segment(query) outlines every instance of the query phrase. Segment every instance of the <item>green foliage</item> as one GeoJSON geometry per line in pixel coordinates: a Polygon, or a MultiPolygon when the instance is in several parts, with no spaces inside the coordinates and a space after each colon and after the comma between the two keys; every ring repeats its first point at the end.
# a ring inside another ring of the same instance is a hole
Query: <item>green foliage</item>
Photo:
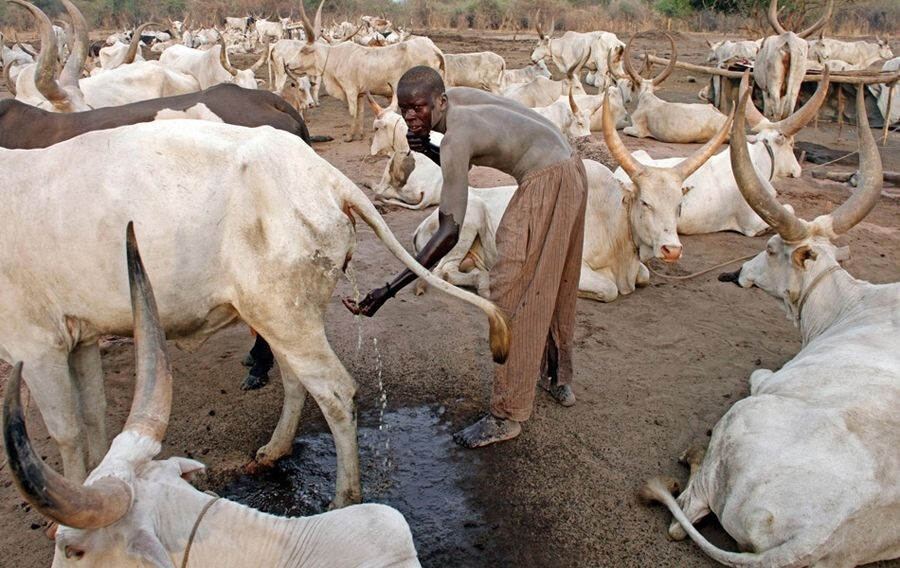
{"type": "Polygon", "coordinates": [[[690,2],[690,0],[658,0],[653,6],[655,10],[669,18],[683,18],[687,16],[692,12],[690,2]]]}

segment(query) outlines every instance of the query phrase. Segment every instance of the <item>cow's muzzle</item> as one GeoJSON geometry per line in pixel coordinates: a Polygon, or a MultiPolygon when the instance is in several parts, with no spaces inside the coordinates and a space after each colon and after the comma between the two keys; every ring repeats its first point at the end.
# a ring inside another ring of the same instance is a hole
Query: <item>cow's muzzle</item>
{"type": "Polygon", "coordinates": [[[739,268],[735,271],[731,272],[723,272],[718,275],[718,280],[721,282],[731,282],[740,287],[739,276],[740,278],[741,268],[739,268]]]}

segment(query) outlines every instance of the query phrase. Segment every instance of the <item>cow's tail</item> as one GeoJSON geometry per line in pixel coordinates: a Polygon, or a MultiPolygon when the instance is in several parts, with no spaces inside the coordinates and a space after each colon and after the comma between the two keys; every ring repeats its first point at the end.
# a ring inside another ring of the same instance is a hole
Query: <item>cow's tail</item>
{"type": "Polygon", "coordinates": [[[510,336],[507,317],[503,311],[493,303],[475,294],[460,289],[438,278],[416,261],[412,255],[404,249],[374,206],[362,192],[358,191],[344,197],[348,209],[355,212],[369,225],[390,251],[416,275],[430,285],[452,296],[474,305],[483,311],[488,317],[490,333],[490,346],[494,362],[503,363],[508,355],[510,336]]]}
{"type": "Polygon", "coordinates": [[[658,477],[653,477],[641,489],[641,497],[663,503],[682,527],[702,551],[715,561],[728,566],[744,568],[798,568],[809,565],[815,558],[813,553],[826,542],[827,538],[818,541],[790,539],[774,548],[758,553],[739,553],[722,550],[711,543],[694,527],[670,492],[665,481],[658,477]]]}

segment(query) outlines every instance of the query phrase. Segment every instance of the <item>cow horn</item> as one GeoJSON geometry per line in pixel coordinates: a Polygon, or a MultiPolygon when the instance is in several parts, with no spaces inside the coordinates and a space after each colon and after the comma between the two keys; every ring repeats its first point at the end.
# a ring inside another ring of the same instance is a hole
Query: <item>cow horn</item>
{"type": "Polygon", "coordinates": [[[307,43],[311,44],[314,43],[317,38],[316,33],[305,12],[303,0],[301,0],[299,4],[301,15],[301,19],[306,37],[307,43]]]}
{"type": "Polygon", "coordinates": [[[866,90],[860,86],[857,91],[857,125],[859,144],[860,166],[860,179],[858,187],[851,195],[838,209],[831,213],[833,231],[837,234],[845,233],[864,218],[871,210],[879,200],[883,183],[882,163],[876,145],[874,138],[869,127],[864,98],[866,90]]]}
{"type": "Polygon", "coordinates": [[[796,242],[808,236],[808,229],[805,223],[778,202],[774,195],[774,191],[769,192],[764,185],[769,183],[760,179],[750,159],[745,130],[745,109],[749,95],[749,89],[742,94],[734,116],[730,145],[730,156],[734,178],[742,195],[750,207],[787,242],[796,242]]]}
{"type": "Polygon", "coordinates": [[[238,70],[232,66],[228,60],[226,51],[226,47],[223,38],[219,35],[217,42],[220,48],[219,57],[222,67],[226,70],[233,76],[237,75],[238,70]]]}
{"type": "Polygon", "coordinates": [[[644,81],[634,70],[630,60],[630,48],[637,34],[633,34],[632,36],[626,44],[622,58],[623,60],[623,66],[625,71],[636,86],[640,87],[644,81]]]}
{"type": "Polygon", "coordinates": [[[777,0],[770,0],[769,8],[767,12],[767,16],[770,24],[776,33],[780,35],[788,32],[783,28],[783,27],[778,20],[778,15],[777,0]]]}
{"type": "Polygon", "coordinates": [[[375,100],[368,89],[366,89],[366,97],[368,102],[376,117],[380,116],[384,111],[384,110],[375,100]]]}
{"type": "Polygon", "coordinates": [[[824,28],[828,22],[833,12],[834,0],[828,0],[822,17],[808,28],[796,33],[801,38],[806,38],[824,28]]]}
{"type": "Polygon", "coordinates": [[[122,64],[129,64],[133,63],[138,51],[142,33],[148,26],[155,25],[160,25],[153,22],[145,22],[133,31],[133,33],[128,50],[123,60],[122,64]]]}
{"type": "Polygon", "coordinates": [[[20,390],[22,366],[21,361],[15,365],[13,373],[7,384],[3,405],[3,427],[5,451],[11,474],[22,495],[38,512],[63,525],[75,528],[92,529],[108,526],[123,517],[130,507],[132,494],[130,489],[122,480],[112,477],[104,477],[89,485],[78,485],[66,479],[44,463],[30,441],[21,402],[20,390]]]}
{"type": "Polygon", "coordinates": [[[13,66],[12,64],[7,64],[3,66],[3,78],[9,92],[15,97],[17,93],[16,90],[15,83],[11,79],[10,73],[13,66]]]}
{"type": "Polygon", "coordinates": [[[540,39],[543,40],[545,37],[540,22],[540,7],[536,12],[534,19],[535,21],[535,27],[540,39]]]}
{"type": "Polygon", "coordinates": [[[644,170],[644,166],[637,161],[628,151],[618,134],[614,125],[610,108],[609,98],[609,89],[616,87],[609,87],[606,91],[604,95],[602,114],[602,127],[604,139],[612,155],[631,179],[644,170]]]}
{"type": "Polygon", "coordinates": [[[828,67],[824,67],[822,78],[813,96],[799,109],[787,117],[775,123],[773,127],[786,136],[793,136],[815,117],[819,109],[824,102],[827,95],[830,77],[830,72],[828,67]]]}
{"type": "Polygon", "coordinates": [[[614,48],[607,51],[607,68],[608,72],[614,79],[619,80],[628,78],[628,76],[619,74],[615,69],[613,61],[613,52],[618,52],[621,59],[622,55],[621,51],[616,51],[620,48],[614,48]]]}
{"type": "Polygon", "coordinates": [[[745,116],[748,124],[754,132],[758,132],[771,123],[755,106],[752,99],[752,87],[750,83],[750,72],[748,71],[743,74],[740,83],[738,97],[741,101],[743,93],[750,88],[751,95],[747,99],[745,110],[745,116]]]}
{"type": "Polygon", "coordinates": [[[268,58],[269,54],[269,47],[271,40],[271,38],[267,36],[263,45],[262,53],[260,57],[256,62],[251,65],[249,69],[254,73],[265,63],[268,58]]]}
{"type": "Polygon", "coordinates": [[[662,72],[652,79],[653,86],[658,86],[667,79],[674,69],[677,59],[677,51],[675,43],[671,35],[667,34],[666,35],[671,47],[671,54],[668,65],[664,68],[662,72]]]}
{"type": "Polygon", "coordinates": [[[131,431],[161,443],[167,428],[171,408],[172,386],[172,376],[165,339],[152,289],[139,253],[134,232],[133,222],[129,221],[126,230],[126,249],[134,326],[136,378],[134,399],[123,431],[131,431]]]}
{"type": "Polygon", "coordinates": [[[733,106],[731,112],[725,122],[713,138],[708,141],[691,155],[675,166],[684,180],[707,161],[728,137],[735,115],[735,109],[733,106]]]}
{"type": "Polygon", "coordinates": [[[321,0],[321,1],[317,9],[313,24],[314,26],[315,33],[318,34],[321,32],[322,26],[322,11],[325,0],[321,0]]]}
{"type": "Polygon", "coordinates": [[[571,110],[572,110],[573,114],[578,114],[579,110],[573,96],[573,90],[571,84],[568,91],[568,98],[571,110]]]}
{"type": "Polygon", "coordinates": [[[45,13],[35,6],[23,0],[7,0],[29,10],[37,21],[41,40],[41,48],[37,58],[34,80],[37,89],[47,100],[57,104],[64,104],[70,101],[69,95],[65,92],[56,78],[57,64],[57,42],[49,19],[45,13]]]}
{"type": "Polygon", "coordinates": [[[84,16],[74,3],[69,0],[61,0],[72,21],[74,38],[72,50],[60,75],[59,82],[63,87],[78,87],[87,57],[89,48],[88,28],[84,16]]]}

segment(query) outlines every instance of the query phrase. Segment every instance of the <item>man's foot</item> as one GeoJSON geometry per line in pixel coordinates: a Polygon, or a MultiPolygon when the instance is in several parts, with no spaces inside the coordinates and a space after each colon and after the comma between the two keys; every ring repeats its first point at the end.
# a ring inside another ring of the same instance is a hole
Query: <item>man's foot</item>
{"type": "Polygon", "coordinates": [[[546,383],[541,380],[541,386],[550,393],[551,396],[561,405],[565,407],[572,407],[576,402],[576,398],[573,391],[569,385],[558,385],[555,378],[546,383]]]}
{"type": "Polygon", "coordinates": [[[463,430],[456,432],[453,436],[455,442],[465,447],[474,448],[483,446],[517,437],[521,431],[521,424],[516,421],[499,418],[489,414],[463,430]]]}

